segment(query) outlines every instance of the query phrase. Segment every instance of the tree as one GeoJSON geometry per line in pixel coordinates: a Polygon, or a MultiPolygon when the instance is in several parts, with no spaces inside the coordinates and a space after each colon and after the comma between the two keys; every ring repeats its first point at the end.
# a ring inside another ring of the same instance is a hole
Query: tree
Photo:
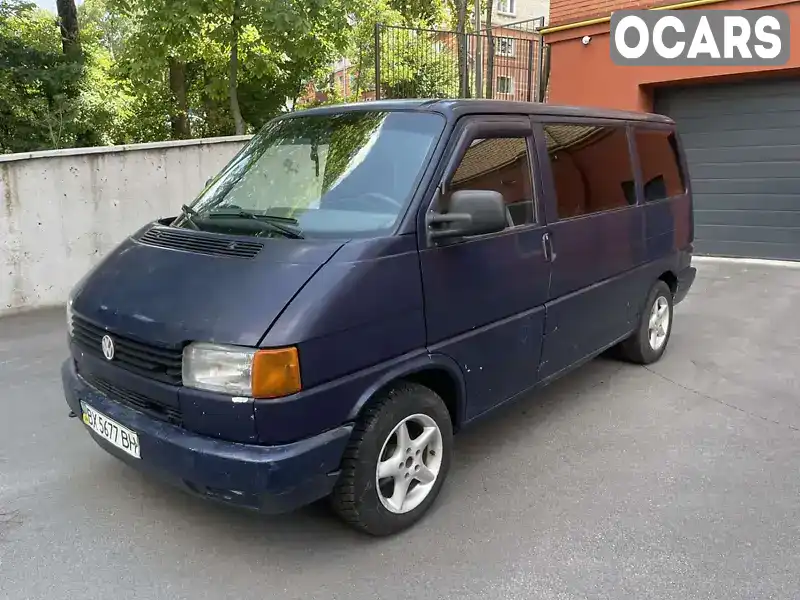
{"type": "Polygon", "coordinates": [[[209,29],[210,25],[205,9],[206,0],[108,0],[109,9],[125,16],[131,24],[131,30],[120,59],[126,76],[130,79],[137,93],[154,94],[167,100],[167,112],[173,138],[180,139],[192,137],[189,98],[191,81],[188,75],[189,64],[200,59],[204,35],[209,29]]]}
{"type": "Polygon", "coordinates": [[[395,11],[403,17],[407,24],[417,23],[422,26],[428,27],[432,27],[439,24],[443,14],[443,10],[444,6],[441,0],[389,0],[388,7],[395,11]]]}
{"type": "Polygon", "coordinates": [[[170,104],[169,111],[173,137],[188,137],[197,128],[205,134],[212,123],[216,133],[242,133],[280,112],[287,99],[298,96],[305,82],[323,65],[344,49],[349,28],[344,0],[109,0],[110,4],[129,18],[134,26],[122,58],[131,79],[140,90],[152,90],[156,81],[164,81],[169,88],[170,104]]]}
{"type": "MultiPolygon", "coordinates": [[[[390,0],[375,0],[371,6],[363,6],[352,16],[353,26],[352,31],[345,55],[354,58],[355,80],[355,87],[351,92],[350,100],[357,101],[361,99],[364,92],[374,89],[375,79],[375,65],[376,55],[375,36],[376,26],[381,25],[386,26],[406,24],[406,20],[400,12],[392,7],[390,0]]],[[[324,76],[329,77],[329,70],[324,76]]]]}
{"type": "MultiPolygon", "coordinates": [[[[268,83],[283,93],[283,98],[276,98],[275,108],[284,104],[286,98],[295,98],[310,78],[346,48],[350,26],[345,0],[228,0],[217,5],[223,11],[222,22],[230,21],[230,40],[229,93],[234,119],[239,108],[240,65],[244,63],[247,76],[252,80],[268,83]]],[[[241,107],[243,121],[248,121],[246,108],[241,107]]]]}
{"type": "Polygon", "coordinates": [[[437,34],[433,32],[400,30],[400,40],[392,46],[386,60],[394,67],[381,77],[382,97],[393,98],[439,98],[452,97],[458,94],[459,77],[456,73],[457,62],[453,57],[451,49],[437,42],[437,34]]]}
{"type": "Polygon", "coordinates": [[[78,29],[80,33],[81,60],[64,53],[60,21],[51,13],[19,0],[0,0],[0,152],[11,152],[156,140],[170,138],[168,122],[165,129],[164,112],[169,100],[161,92],[157,78],[136,91],[115,57],[122,52],[130,34],[130,24],[121,16],[108,11],[105,0],[85,0],[78,9],[78,29]]]}
{"type": "Polygon", "coordinates": [[[74,92],[81,76],[80,65],[63,55],[51,14],[36,8],[33,4],[17,0],[0,0],[0,152],[32,151],[49,147],[58,148],[74,142],[73,122],[78,109],[74,92]]]}
{"type": "Polygon", "coordinates": [[[441,97],[455,95],[457,82],[457,71],[449,49],[442,38],[447,36],[438,34],[433,30],[446,20],[446,4],[440,0],[426,3],[424,16],[419,16],[421,9],[414,8],[414,3],[403,4],[392,0],[374,0],[352,16],[354,25],[347,55],[352,60],[355,80],[348,100],[354,101],[361,100],[364,92],[374,89],[375,79],[376,26],[379,26],[381,75],[380,97],[441,97]]]}
{"type": "Polygon", "coordinates": [[[56,0],[57,9],[61,34],[63,53],[74,60],[80,60],[81,56],[80,31],[79,26],[77,8],[74,0],[56,0]]]}
{"type": "MultiPolygon", "coordinates": [[[[330,70],[329,65],[349,49],[360,51],[374,68],[374,31],[374,0],[85,0],[76,8],[76,0],[57,0],[58,17],[21,0],[0,0],[0,147],[3,152],[83,145],[97,145],[243,133],[259,128],[271,118],[293,106],[311,83],[330,70]]],[[[388,77],[385,82],[396,89],[437,90],[442,69],[413,56],[410,43],[397,51],[399,64],[410,74],[388,77]]],[[[394,22],[429,25],[441,20],[443,0],[378,0],[384,10],[392,11],[394,22]]],[[[365,87],[366,69],[361,69],[360,80],[365,87]]]]}
{"type": "Polygon", "coordinates": [[[110,58],[114,63],[121,56],[132,30],[132,23],[124,14],[110,9],[107,0],[83,0],[78,10],[78,19],[82,45],[101,47],[108,51],[110,58]]]}
{"type": "Polygon", "coordinates": [[[231,106],[231,111],[235,125],[235,131],[237,135],[242,135],[245,131],[245,124],[241,114],[238,97],[238,51],[241,22],[241,0],[233,0],[231,20],[231,43],[229,67],[229,94],[231,106]]]}

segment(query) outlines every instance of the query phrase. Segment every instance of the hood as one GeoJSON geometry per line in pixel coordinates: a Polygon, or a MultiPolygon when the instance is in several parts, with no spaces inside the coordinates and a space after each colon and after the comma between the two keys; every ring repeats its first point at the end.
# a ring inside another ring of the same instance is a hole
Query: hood
{"type": "Polygon", "coordinates": [[[343,246],[342,242],[224,236],[157,226],[146,227],[116,248],[80,283],[73,296],[73,313],[121,335],[126,335],[156,344],[172,346],[192,341],[255,346],[291,300],[317,271],[343,246]]]}

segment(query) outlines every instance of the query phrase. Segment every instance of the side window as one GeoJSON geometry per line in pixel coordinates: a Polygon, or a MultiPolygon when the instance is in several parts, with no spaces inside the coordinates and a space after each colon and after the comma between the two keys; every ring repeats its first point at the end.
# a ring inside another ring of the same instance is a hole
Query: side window
{"type": "Polygon", "coordinates": [[[535,222],[534,201],[531,180],[531,163],[525,137],[500,137],[474,140],[462,158],[448,186],[450,192],[462,190],[491,190],[503,194],[511,224],[515,226],[530,224],[535,222]]]}
{"type": "Polygon", "coordinates": [[[668,130],[636,129],[635,133],[636,145],[642,172],[644,191],[644,198],[647,203],[679,195],[685,192],[685,183],[678,158],[676,140],[674,134],[668,130]]]}
{"type": "Polygon", "coordinates": [[[559,220],[567,219],[622,208],[636,203],[634,179],[625,126],[596,126],[573,124],[548,123],[544,125],[547,146],[553,174],[559,220]]]}

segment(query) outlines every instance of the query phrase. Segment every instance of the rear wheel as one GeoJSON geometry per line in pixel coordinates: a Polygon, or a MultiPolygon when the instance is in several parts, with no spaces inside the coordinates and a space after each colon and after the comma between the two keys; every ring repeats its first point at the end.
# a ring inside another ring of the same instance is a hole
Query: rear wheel
{"type": "Polygon", "coordinates": [[[381,395],[363,414],[356,427],[344,457],[340,477],[331,496],[333,508],[344,521],[358,530],[377,536],[391,535],[413,525],[426,513],[437,497],[449,470],[452,450],[452,426],[449,413],[440,397],[431,390],[418,384],[403,381],[381,395]]]}
{"type": "Polygon", "coordinates": [[[673,315],[673,296],[669,287],[664,281],[658,280],[650,290],[638,327],[634,334],[622,343],[619,349],[623,358],[638,364],[650,364],[659,360],[665,351],[671,334],[673,315]]]}

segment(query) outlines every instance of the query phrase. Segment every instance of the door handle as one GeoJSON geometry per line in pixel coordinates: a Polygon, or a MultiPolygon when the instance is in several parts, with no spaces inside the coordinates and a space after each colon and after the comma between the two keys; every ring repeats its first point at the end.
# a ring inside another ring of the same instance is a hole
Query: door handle
{"type": "Polygon", "coordinates": [[[545,232],[542,237],[542,243],[545,259],[551,262],[555,260],[556,254],[553,248],[551,236],[550,236],[549,232],[545,232]]]}

